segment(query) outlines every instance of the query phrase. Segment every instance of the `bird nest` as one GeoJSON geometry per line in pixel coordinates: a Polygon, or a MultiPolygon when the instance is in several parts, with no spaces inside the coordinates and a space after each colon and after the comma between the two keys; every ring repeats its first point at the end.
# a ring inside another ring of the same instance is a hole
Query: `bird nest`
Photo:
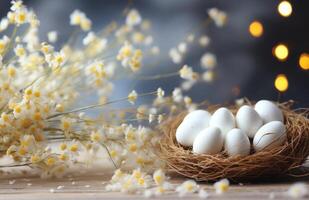
{"type": "MultiPolygon", "coordinates": [[[[272,149],[256,152],[252,148],[249,156],[234,156],[230,157],[224,152],[214,155],[199,154],[199,155],[193,153],[191,148],[184,147],[177,142],[175,137],[176,129],[182,121],[186,113],[182,113],[167,120],[163,128],[164,135],[160,144],[161,150],[160,155],[162,159],[166,161],[168,167],[174,171],[184,176],[200,181],[212,181],[224,178],[236,181],[246,180],[249,181],[272,177],[295,176],[299,176],[304,175],[306,170],[300,170],[302,165],[306,160],[309,154],[309,127],[308,110],[291,110],[291,102],[286,102],[279,105],[284,115],[284,122],[286,127],[287,139],[283,145],[272,149]]],[[[227,107],[235,114],[240,106],[232,105],[227,107]]],[[[208,111],[212,112],[222,105],[206,107],[208,111]]]]}

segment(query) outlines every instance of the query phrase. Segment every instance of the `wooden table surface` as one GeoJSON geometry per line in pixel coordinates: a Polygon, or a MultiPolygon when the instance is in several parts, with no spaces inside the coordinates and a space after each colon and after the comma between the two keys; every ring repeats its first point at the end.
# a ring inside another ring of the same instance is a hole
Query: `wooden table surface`
{"type": "MultiPolygon", "coordinates": [[[[111,176],[97,173],[89,176],[83,176],[58,179],[41,179],[36,177],[28,178],[6,178],[0,180],[0,199],[7,200],[17,199],[20,200],[39,200],[46,199],[69,200],[67,199],[82,200],[109,199],[144,199],[143,194],[136,195],[132,195],[120,193],[108,193],[104,192],[104,186],[111,176]]],[[[300,180],[298,179],[287,182],[285,181],[274,183],[267,183],[249,184],[249,183],[238,185],[240,184],[232,184],[228,192],[222,195],[215,195],[212,184],[204,183],[200,185],[206,189],[206,191],[210,193],[210,199],[270,199],[268,198],[277,199],[289,199],[286,192],[292,183],[300,180]]],[[[173,199],[178,198],[176,193],[171,193],[155,198],[158,199],[173,199]]],[[[178,184],[185,180],[185,179],[177,177],[172,177],[171,182],[178,184]]],[[[187,195],[184,199],[199,199],[197,194],[187,195]]],[[[308,183],[309,183],[309,178],[301,180],[308,183]]]]}

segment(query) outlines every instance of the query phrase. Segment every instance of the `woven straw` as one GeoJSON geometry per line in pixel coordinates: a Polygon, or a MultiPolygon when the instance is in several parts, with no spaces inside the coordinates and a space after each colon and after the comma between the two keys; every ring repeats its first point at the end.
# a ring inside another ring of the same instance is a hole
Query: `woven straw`
{"type": "MultiPolygon", "coordinates": [[[[186,148],[177,143],[175,136],[176,129],[182,121],[186,113],[182,113],[169,119],[165,124],[163,129],[164,133],[161,143],[161,158],[165,160],[169,168],[184,176],[200,181],[214,181],[223,178],[227,178],[231,180],[238,181],[248,180],[249,181],[267,178],[271,179],[275,177],[290,176],[299,176],[304,175],[305,171],[299,172],[300,167],[306,160],[309,154],[309,127],[308,110],[302,110],[294,111],[290,109],[292,103],[286,102],[279,105],[283,112],[285,120],[284,120],[286,128],[287,138],[286,142],[281,146],[269,150],[265,150],[258,152],[251,150],[251,154],[247,156],[238,156],[230,157],[224,152],[214,155],[209,155],[203,154],[197,155],[192,153],[191,148],[186,148]]],[[[238,106],[233,105],[227,107],[235,114],[238,109],[238,106]]],[[[207,110],[212,112],[221,105],[207,107],[207,110]]]]}

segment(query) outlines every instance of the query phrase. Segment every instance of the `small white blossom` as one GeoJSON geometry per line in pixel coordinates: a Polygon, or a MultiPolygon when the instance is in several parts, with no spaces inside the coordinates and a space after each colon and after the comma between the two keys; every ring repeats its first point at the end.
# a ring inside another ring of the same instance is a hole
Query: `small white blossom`
{"type": "Polygon", "coordinates": [[[304,183],[295,183],[291,185],[287,192],[289,197],[296,198],[303,198],[307,196],[308,196],[309,192],[308,191],[308,186],[304,183]]]}
{"type": "Polygon", "coordinates": [[[245,99],[243,98],[238,98],[240,99],[236,99],[235,102],[237,106],[241,106],[244,105],[245,101],[245,99]]]}
{"type": "Polygon", "coordinates": [[[3,18],[0,22],[0,32],[1,32],[7,29],[7,28],[9,24],[9,20],[7,18],[3,18]]]}
{"type": "Polygon", "coordinates": [[[90,31],[92,32],[89,32],[83,40],[83,44],[86,45],[90,44],[92,42],[96,39],[96,37],[94,33],[95,32],[90,31]]]}
{"type": "Polygon", "coordinates": [[[56,31],[50,31],[49,33],[48,31],[47,38],[48,36],[48,41],[52,43],[56,42],[58,37],[58,35],[56,31]]]}
{"type": "Polygon", "coordinates": [[[200,62],[202,67],[206,69],[213,69],[216,65],[217,63],[215,55],[214,55],[210,53],[205,53],[201,58],[200,62]]]}
{"type": "Polygon", "coordinates": [[[82,12],[78,10],[74,10],[72,14],[70,16],[70,24],[74,26],[80,26],[83,31],[87,31],[91,29],[92,24],[90,20],[86,17],[85,13],[82,12]]]}
{"type": "Polygon", "coordinates": [[[180,53],[176,48],[172,48],[169,52],[169,56],[171,57],[173,63],[177,64],[181,63],[182,59],[182,55],[180,53]]]}
{"type": "Polygon", "coordinates": [[[153,180],[155,181],[156,185],[162,185],[165,181],[165,175],[163,171],[161,170],[163,169],[158,169],[160,170],[156,170],[153,174],[153,180]]]}
{"type": "Polygon", "coordinates": [[[163,121],[164,117],[161,113],[159,116],[158,114],[158,123],[161,123],[163,121]]]}
{"type": "Polygon", "coordinates": [[[11,1],[12,6],[9,8],[13,11],[16,11],[22,8],[23,6],[23,2],[20,0],[15,0],[11,1]]]}
{"type": "Polygon", "coordinates": [[[216,8],[212,8],[208,10],[208,13],[211,19],[213,19],[213,20],[218,27],[221,27],[226,24],[227,21],[227,17],[226,13],[216,8]]]}
{"type": "Polygon", "coordinates": [[[189,65],[184,65],[179,72],[180,73],[180,77],[184,79],[191,80],[196,80],[198,76],[198,74],[193,71],[192,67],[187,66],[189,65]]]}
{"type": "Polygon", "coordinates": [[[131,92],[128,96],[128,101],[132,104],[134,104],[137,99],[138,94],[137,93],[134,89],[132,92],[131,90],[131,92]]]}
{"type": "Polygon", "coordinates": [[[155,120],[156,116],[153,114],[149,114],[148,120],[150,124],[151,123],[155,120]]]}
{"type": "Polygon", "coordinates": [[[193,193],[197,192],[199,187],[195,181],[191,180],[186,180],[188,181],[183,182],[181,185],[176,188],[176,190],[178,193],[180,197],[182,197],[189,193],[193,193]]]}
{"type": "Polygon", "coordinates": [[[205,47],[209,45],[210,41],[209,37],[205,35],[203,36],[201,36],[199,40],[199,44],[203,47],[205,47]]]}
{"type": "Polygon", "coordinates": [[[183,97],[182,92],[180,88],[175,88],[172,93],[172,95],[174,102],[180,103],[181,101],[182,103],[183,97]]]}
{"type": "Polygon", "coordinates": [[[203,73],[202,78],[205,82],[212,82],[214,79],[214,72],[212,71],[207,71],[203,73]]]}
{"type": "Polygon", "coordinates": [[[165,92],[162,88],[158,88],[157,91],[157,97],[159,98],[163,98],[165,94],[165,92]]]}
{"type": "Polygon", "coordinates": [[[229,183],[228,179],[223,179],[219,181],[218,181],[214,184],[214,188],[215,188],[217,194],[222,194],[228,191],[229,187],[229,183]]]}
{"type": "Polygon", "coordinates": [[[133,9],[129,11],[126,18],[126,23],[127,25],[133,27],[131,26],[135,26],[141,23],[142,22],[142,18],[139,13],[136,9],[133,9]]]}
{"type": "Polygon", "coordinates": [[[187,52],[187,44],[183,42],[181,42],[178,46],[178,51],[183,54],[187,52]]]}

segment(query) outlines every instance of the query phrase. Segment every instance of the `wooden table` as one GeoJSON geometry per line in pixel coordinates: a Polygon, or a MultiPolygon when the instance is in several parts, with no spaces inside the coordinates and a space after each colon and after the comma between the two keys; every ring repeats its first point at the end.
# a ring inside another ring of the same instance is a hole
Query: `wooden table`
{"type": "MultiPolygon", "coordinates": [[[[60,179],[47,179],[43,180],[37,177],[27,178],[19,177],[21,178],[6,178],[0,180],[0,199],[7,200],[17,199],[20,200],[35,200],[50,199],[65,200],[69,199],[80,200],[111,199],[144,199],[143,195],[132,195],[120,193],[108,193],[104,192],[104,186],[111,176],[97,173],[92,175],[86,176],[72,177],[60,179]]],[[[292,182],[299,181],[299,179],[288,182],[284,181],[273,183],[245,184],[241,185],[237,184],[231,186],[228,192],[223,195],[215,195],[212,184],[205,183],[201,184],[210,194],[210,199],[267,199],[271,198],[278,199],[289,199],[285,192],[288,190],[292,182]]],[[[178,198],[177,193],[171,193],[155,198],[158,199],[173,199],[178,198]]],[[[186,179],[182,178],[176,177],[172,176],[171,181],[176,184],[180,183],[186,179]]],[[[200,199],[196,193],[182,199],[200,199]]],[[[309,178],[301,180],[309,183],[309,178]]]]}

